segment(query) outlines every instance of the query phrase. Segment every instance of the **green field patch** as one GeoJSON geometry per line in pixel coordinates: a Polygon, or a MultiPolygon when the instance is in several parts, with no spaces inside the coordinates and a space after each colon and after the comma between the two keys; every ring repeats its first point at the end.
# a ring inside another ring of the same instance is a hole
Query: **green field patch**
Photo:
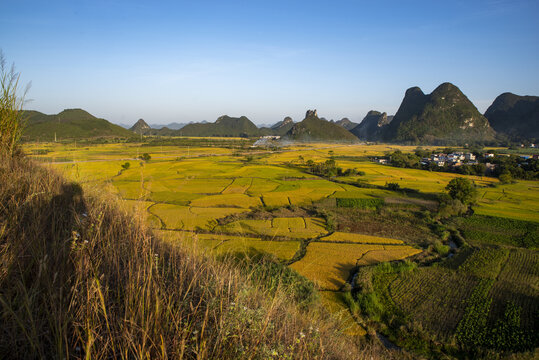
{"type": "Polygon", "coordinates": [[[117,176],[122,168],[121,165],[125,163],[125,161],[112,161],[108,162],[90,162],[78,163],[56,164],[50,164],[52,168],[60,170],[64,176],[81,183],[100,181],[105,181],[117,176]]]}
{"type": "Polygon", "coordinates": [[[360,234],[339,232],[335,232],[330,235],[322,238],[319,241],[336,242],[363,243],[366,244],[403,244],[402,240],[373,236],[360,234]]]}
{"type": "Polygon", "coordinates": [[[272,193],[267,193],[262,196],[263,201],[265,206],[274,207],[279,207],[286,206],[291,204],[289,199],[288,196],[280,194],[272,193]]]}
{"type": "Polygon", "coordinates": [[[509,251],[508,249],[498,248],[482,248],[476,250],[465,260],[463,264],[459,266],[459,270],[478,277],[492,279],[497,278],[500,271],[507,258],[509,251]]]}
{"type": "Polygon", "coordinates": [[[232,181],[231,179],[209,178],[200,179],[199,177],[194,179],[184,180],[180,182],[175,190],[176,191],[191,193],[206,194],[214,194],[221,193],[232,181]]]}
{"type": "Polygon", "coordinates": [[[429,331],[443,338],[448,338],[453,335],[458,323],[464,314],[464,303],[473,291],[478,282],[477,278],[442,267],[427,267],[404,273],[396,278],[390,285],[389,290],[393,302],[403,311],[429,331]]]}
{"type": "Polygon", "coordinates": [[[141,182],[121,181],[114,181],[113,184],[118,190],[122,198],[127,199],[144,199],[149,197],[150,192],[144,189],[141,182]]]}
{"type": "Polygon", "coordinates": [[[271,254],[283,261],[290,260],[299,249],[300,245],[300,241],[271,241],[242,237],[237,237],[222,243],[214,250],[218,253],[227,253],[244,252],[248,253],[254,250],[257,252],[261,252],[271,254]]]}
{"type": "Polygon", "coordinates": [[[276,166],[260,165],[248,165],[226,172],[223,176],[234,178],[239,177],[248,178],[252,177],[257,178],[276,179],[284,177],[303,177],[306,175],[301,172],[297,170],[293,169],[276,166]]]}
{"type": "Polygon", "coordinates": [[[490,295],[493,299],[492,308],[490,314],[490,324],[495,323],[495,319],[501,317],[505,310],[507,302],[511,302],[522,308],[521,317],[521,325],[524,330],[530,332],[536,331],[537,327],[537,315],[539,312],[539,303],[537,299],[539,296],[539,252],[533,250],[521,249],[512,249],[491,290],[490,295]]]}
{"type": "Polygon", "coordinates": [[[236,178],[229,186],[222,191],[223,194],[244,194],[251,185],[251,184],[253,180],[252,178],[236,178]]]}
{"type": "Polygon", "coordinates": [[[262,204],[259,198],[252,197],[242,194],[226,194],[222,195],[214,195],[202,197],[191,201],[191,206],[200,207],[232,207],[245,208],[256,207],[262,205],[262,204]]]}
{"type": "Polygon", "coordinates": [[[369,209],[377,209],[384,204],[384,200],[377,198],[336,198],[336,207],[348,208],[369,209]]]}
{"type": "Polygon", "coordinates": [[[462,229],[463,234],[467,240],[476,243],[487,243],[504,244],[522,247],[535,248],[539,248],[539,223],[514,219],[491,216],[474,215],[469,217],[457,220],[457,222],[462,229]]]}
{"type": "Polygon", "coordinates": [[[279,183],[273,180],[257,178],[252,178],[252,183],[246,192],[248,195],[257,196],[261,196],[264,194],[274,191],[279,185],[279,183]]]}
{"type": "Polygon", "coordinates": [[[271,237],[281,237],[303,239],[315,238],[326,232],[323,219],[315,218],[275,218],[271,220],[251,220],[251,219],[235,221],[225,225],[216,227],[215,231],[224,233],[245,234],[252,234],[271,237]]]}
{"type": "Polygon", "coordinates": [[[167,204],[157,204],[149,209],[150,212],[162,220],[168,229],[197,230],[195,229],[208,230],[213,229],[217,224],[216,219],[222,218],[234,214],[238,214],[247,211],[246,209],[232,208],[200,208],[167,204]]]}
{"type": "Polygon", "coordinates": [[[305,218],[297,217],[295,218],[274,218],[272,221],[272,227],[274,228],[285,229],[289,229],[289,231],[299,230],[306,229],[306,223],[304,219],[305,218]]]}
{"type": "Polygon", "coordinates": [[[152,192],[149,196],[150,199],[156,202],[162,202],[171,204],[182,205],[187,206],[193,200],[204,197],[204,195],[198,194],[181,192],[171,191],[160,191],[158,192],[152,192]]]}

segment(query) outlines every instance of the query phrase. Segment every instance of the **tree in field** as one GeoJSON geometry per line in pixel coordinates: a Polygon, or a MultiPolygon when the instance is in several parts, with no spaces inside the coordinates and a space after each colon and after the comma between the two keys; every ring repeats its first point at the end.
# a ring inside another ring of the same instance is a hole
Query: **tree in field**
{"type": "Polygon", "coordinates": [[[26,91],[21,95],[19,95],[19,73],[15,72],[14,66],[8,67],[3,54],[0,49],[0,151],[12,155],[21,137],[23,124],[23,116],[22,107],[24,103],[24,95],[26,91]]]}
{"type": "Polygon", "coordinates": [[[147,153],[145,153],[140,156],[138,157],[144,161],[146,161],[146,162],[150,160],[151,158],[151,156],[147,153]]]}
{"type": "Polygon", "coordinates": [[[501,184],[509,184],[512,182],[512,178],[511,173],[507,172],[506,172],[499,175],[499,180],[501,184]]]}
{"type": "Polygon", "coordinates": [[[473,182],[465,178],[458,177],[451,180],[446,187],[449,196],[453,199],[458,200],[464,204],[472,204],[475,200],[477,193],[475,186],[473,182]]]}

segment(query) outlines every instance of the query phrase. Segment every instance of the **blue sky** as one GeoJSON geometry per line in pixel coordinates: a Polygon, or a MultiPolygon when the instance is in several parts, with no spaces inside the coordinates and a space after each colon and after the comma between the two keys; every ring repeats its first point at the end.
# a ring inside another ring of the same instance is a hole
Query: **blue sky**
{"type": "Polygon", "coordinates": [[[462,1],[277,1],[124,1],[120,0],[44,1],[17,0],[4,3],[0,15],[0,47],[9,62],[14,62],[24,82],[32,81],[28,107],[47,113],[56,113],[66,108],[82,108],[97,116],[119,123],[133,123],[139,118],[155,123],[215,120],[219,115],[247,116],[256,123],[273,123],[289,115],[299,122],[307,109],[316,108],[320,116],[336,120],[346,116],[358,123],[370,109],[395,114],[407,88],[419,85],[428,94],[440,83],[448,81],[457,85],[483,113],[498,94],[508,91],[521,95],[539,95],[539,1],[502,0],[462,1]]]}

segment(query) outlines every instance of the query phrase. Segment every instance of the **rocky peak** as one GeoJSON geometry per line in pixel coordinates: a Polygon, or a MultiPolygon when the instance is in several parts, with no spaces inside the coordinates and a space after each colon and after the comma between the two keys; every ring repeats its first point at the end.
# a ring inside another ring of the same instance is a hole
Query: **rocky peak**
{"type": "Polygon", "coordinates": [[[423,96],[425,95],[422,90],[418,87],[412,87],[408,89],[407,89],[405,93],[405,97],[412,97],[423,96]]]}
{"type": "Polygon", "coordinates": [[[143,133],[149,130],[151,130],[151,127],[142,119],[140,119],[129,129],[137,133],[143,133]]]}
{"type": "Polygon", "coordinates": [[[219,117],[218,118],[215,122],[216,124],[220,123],[226,118],[228,118],[228,115],[223,115],[219,117]]]}
{"type": "Polygon", "coordinates": [[[288,116],[284,118],[282,123],[283,125],[288,124],[293,122],[293,119],[290,117],[288,116]]]}
{"type": "Polygon", "coordinates": [[[305,117],[307,118],[312,116],[317,117],[318,117],[317,112],[317,110],[315,109],[313,110],[307,110],[305,117]]]}
{"type": "Polygon", "coordinates": [[[347,118],[346,117],[339,120],[335,122],[335,123],[348,130],[350,130],[357,126],[358,124],[351,121],[347,118]]]}

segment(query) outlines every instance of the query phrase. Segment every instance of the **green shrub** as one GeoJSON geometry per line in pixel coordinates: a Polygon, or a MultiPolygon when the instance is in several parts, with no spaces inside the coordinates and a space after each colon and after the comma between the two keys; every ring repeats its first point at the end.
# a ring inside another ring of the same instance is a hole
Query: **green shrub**
{"type": "Polygon", "coordinates": [[[442,244],[440,241],[436,241],[434,244],[434,249],[435,247],[436,252],[442,256],[446,256],[449,252],[450,250],[450,246],[442,244]]]}
{"type": "Polygon", "coordinates": [[[384,199],[372,198],[367,199],[355,198],[337,198],[336,203],[337,207],[346,207],[364,209],[377,209],[381,207],[384,203],[384,199]]]}
{"type": "Polygon", "coordinates": [[[466,178],[456,177],[451,180],[446,187],[449,196],[453,199],[461,201],[464,204],[470,204],[474,202],[477,195],[477,191],[473,182],[466,178]]]}
{"type": "Polygon", "coordinates": [[[145,153],[140,156],[138,157],[144,161],[149,161],[151,159],[151,155],[147,153],[145,153]]]}

